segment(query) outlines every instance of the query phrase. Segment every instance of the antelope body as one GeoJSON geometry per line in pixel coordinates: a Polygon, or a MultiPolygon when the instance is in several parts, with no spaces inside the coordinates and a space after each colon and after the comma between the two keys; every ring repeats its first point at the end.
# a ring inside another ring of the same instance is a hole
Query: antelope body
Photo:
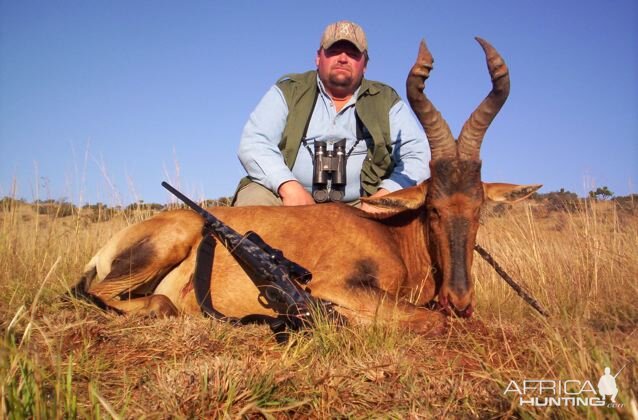
{"type": "MultiPolygon", "coordinates": [[[[486,199],[510,203],[522,200],[538,189],[540,185],[489,184],[481,181],[480,145],[487,128],[507,98],[509,91],[509,74],[505,63],[493,47],[484,40],[477,38],[485,52],[493,89],[466,122],[456,142],[440,114],[422,92],[432,66],[432,56],[422,41],[418,57],[407,78],[407,95],[411,106],[426,131],[432,154],[430,179],[418,185],[382,197],[361,199],[381,211],[377,213],[367,213],[344,204],[329,204],[293,207],[212,207],[209,211],[238,232],[255,231],[271,246],[282,250],[287,258],[307,268],[313,276],[306,290],[313,296],[334,303],[338,312],[353,322],[395,320],[403,327],[425,333],[438,333],[446,322],[442,312],[426,309],[424,305],[438,298],[438,305],[465,317],[472,315],[476,300],[471,273],[473,250],[479,223],[479,211],[486,199]]],[[[181,312],[192,314],[201,313],[194,294],[192,281],[203,222],[200,216],[188,209],[165,212],[120,231],[90,260],[76,289],[97,298],[106,305],[124,312],[174,314],[181,312]]],[[[254,314],[276,315],[259,300],[259,291],[228,251],[217,246],[211,277],[211,297],[216,309],[227,316],[238,317],[254,314]]]]}

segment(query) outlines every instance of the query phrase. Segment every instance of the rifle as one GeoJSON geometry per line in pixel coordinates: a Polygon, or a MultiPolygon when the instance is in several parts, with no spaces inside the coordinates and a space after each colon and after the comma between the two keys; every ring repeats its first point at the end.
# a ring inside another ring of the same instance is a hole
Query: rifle
{"type": "MultiPolygon", "coordinates": [[[[257,287],[265,301],[265,305],[281,315],[285,324],[274,325],[271,321],[271,327],[275,333],[280,333],[285,326],[295,330],[299,329],[311,322],[311,308],[323,309],[328,315],[336,315],[331,303],[312,297],[299,284],[307,284],[312,278],[312,273],[298,264],[284,257],[282,252],[269,246],[256,232],[249,231],[243,236],[197,204],[166,182],[162,182],[162,186],[168,190],[201,216],[204,220],[203,236],[211,235],[221,242],[228,251],[237,261],[257,287]]],[[[212,301],[210,306],[215,317],[219,317],[217,311],[212,308],[212,301]]],[[[212,250],[210,250],[211,257],[208,276],[212,267],[212,250]]],[[[199,305],[205,308],[199,296],[197,296],[199,305]]],[[[206,291],[210,300],[210,288],[206,291]]],[[[252,315],[245,318],[256,319],[252,315]]]]}

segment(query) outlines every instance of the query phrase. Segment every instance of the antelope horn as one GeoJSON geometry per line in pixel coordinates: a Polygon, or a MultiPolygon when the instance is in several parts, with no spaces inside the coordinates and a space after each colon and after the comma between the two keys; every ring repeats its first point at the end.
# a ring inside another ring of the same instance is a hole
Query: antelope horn
{"type": "Polygon", "coordinates": [[[487,129],[505,102],[509,94],[510,86],[509,72],[505,62],[493,46],[483,39],[475,37],[485,52],[488,70],[490,74],[492,82],[492,90],[471,115],[464,125],[458,139],[459,157],[463,159],[478,160],[482,141],[487,129]]]}
{"type": "Polygon", "coordinates": [[[428,138],[432,156],[432,160],[444,157],[454,157],[456,154],[456,145],[448,125],[439,112],[424,94],[425,81],[429,76],[430,72],[433,67],[433,58],[424,41],[421,41],[418,56],[416,62],[410,71],[406,81],[407,97],[412,109],[422,125],[428,138]]]}

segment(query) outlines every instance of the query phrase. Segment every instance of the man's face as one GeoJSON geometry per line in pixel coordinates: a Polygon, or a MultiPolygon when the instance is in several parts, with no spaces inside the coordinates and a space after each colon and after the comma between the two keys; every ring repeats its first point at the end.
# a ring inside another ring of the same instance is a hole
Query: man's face
{"type": "Polygon", "coordinates": [[[362,79],[366,68],[367,60],[366,56],[362,53],[352,44],[346,41],[339,41],[327,49],[320,48],[317,53],[316,62],[318,73],[321,80],[330,93],[340,95],[354,93],[362,79]]]}

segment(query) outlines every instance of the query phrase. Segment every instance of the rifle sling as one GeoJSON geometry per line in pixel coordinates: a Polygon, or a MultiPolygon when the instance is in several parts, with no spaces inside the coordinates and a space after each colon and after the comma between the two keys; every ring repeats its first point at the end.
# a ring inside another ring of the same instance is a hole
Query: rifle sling
{"type": "Polygon", "coordinates": [[[258,314],[248,315],[242,318],[228,317],[223,314],[214,307],[211,295],[212,281],[212,272],[214,257],[214,253],[217,241],[211,232],[204,228],[202,240],[199,245],[197,251],[193,283],[196,299],[203,313],[217,320],[228,322],[234,325],[255,323],[256,324],[268,324],[275,335],[278,342],[282,342],[286,340],[287,336],[285,333],[287,322],[282,316],[274,317],[258,314]]]}
{"type": "Polygon", "coordinates": [[[196,299],[200,307],[205,314],[210,316],[215,319],[232,322],[239,321],[235,318],[231,318],[227,317],[215,309],[213,305],[210,290],[212,285],[211,280],[211,276],[213,264],[216,241],[212,234],[204,232],[202,240],[199,245],[197,251],[196,262],[194,274],[194,288],[196,299]]]}

